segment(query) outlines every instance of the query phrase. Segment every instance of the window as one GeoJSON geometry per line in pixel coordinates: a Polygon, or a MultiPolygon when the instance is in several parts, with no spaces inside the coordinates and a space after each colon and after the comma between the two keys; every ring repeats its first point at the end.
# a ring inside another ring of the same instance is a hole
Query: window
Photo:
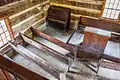
{"type": "Polygon", "coordinates": [[[112,20],[110,19],[114,20],[117,20],[118,18],[118,16],[120,12],[120,0],[106,0],[105,6],[102,17],[108,19],[112,20]]]}
{"type": "Polygon", "coordinates": [[[10,40],[12,40],[11,32],[11,28],[10,30],[6,24],[6,23],[5,19],[0,19],[0,47],[2,47],[6,44],[8,44],[6,43],[10,40]]]}

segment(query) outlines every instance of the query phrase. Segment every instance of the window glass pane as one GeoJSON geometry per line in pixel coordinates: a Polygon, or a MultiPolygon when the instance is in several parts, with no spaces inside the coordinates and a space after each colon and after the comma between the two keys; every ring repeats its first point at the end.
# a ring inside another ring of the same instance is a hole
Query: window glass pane
{"type": "Polygon", "coordinates": [[[115,19],[117,19],[119,14],[119,11],[116,11],[114,18],[115,19]]]}
{"type": "Polygon", "coordinates": [[[114,3],[115,0],[111,0],[110,4],[111,3],[114,3]]]}
{"type": "Polygon", "coordinates": [[[5,37],[3,40],[4,44],[8,43],[7,42],[7,39],[5,37]]]}
{"type": "Polygon", "coordinates": [[[5,39],[5,35],[3,34],[1,34],[1,38],[4,39],[5,39]]]}
{"type": "Polygon", "coordinates": [[[120,1],[120,0],[106,0],[105,8],[103,12],[103,15],[101,15],[105,18],[116,19],[117,20],[119,14],[120,8],[120,3],[119,5],[120,1]],[[108,10],[107,11],[107,9],[108,9],[108,10]],[[106,14],[107,14],[107,15],[106,16],[106,14]]]}
{"type": "Polygon", "coordinates": [[[107,4],[106,2],[105,8],[108,8],[109,6],[108,2],[107,4]]]}
{"type": "Polygon", "coordinates": [[[0,34],[4,32],[3,31],[1,27],[0,28],[0,34]]]}
{"type": "Polygon", "coordinates": [[[4,20],[0,20],[0,47],[5,45],[9,40],[11,40],[10,34],[7,28],[6,24],[4,20]]]}
{"type": "Polygon", "coordinates": [[[6,32],[5,33],[6,36],[10,36],[8,31],[6,32]]]}
{"type": "Polygon", "coordinates": [[[110,3],[109,8],[112,8],[113,6],[113,4],[111,4],[110,3]]]}
{"type": "Polygon", "coordinates": [[[113,7],[113,9],[117,9],[117,4],[114,4],[113,7]]]}
{"type": "Polygon", "coordinates": [[[106,0],[106,3],[109,3],[110,1],[111,0],[106,0]]]}
{"type": "Polygon", "coordinates": [[[118,5],[117,9],[119,9],[120,11],[120,5],[118,5]]]}
{"type": "Polygon", "coordinates": [[[4,24],[3,29],[5,31],[7,31],[7,28],[4,24]]]}
{"type": "Polygon", "coordinates": [[[3,43],[4,42],[0,41],[0,47],[3,46],[3,43]]]}
{"type": "Polygon", "coordinates": [[[11,39],[11,37],[9,36],[7,36],[7,40],[10,41],[11,39]]]}
{"type": "Polygon", "coordinates": [[[110,17],[112,20],[114,18],[114,14],[111,14],[110,17]]]}

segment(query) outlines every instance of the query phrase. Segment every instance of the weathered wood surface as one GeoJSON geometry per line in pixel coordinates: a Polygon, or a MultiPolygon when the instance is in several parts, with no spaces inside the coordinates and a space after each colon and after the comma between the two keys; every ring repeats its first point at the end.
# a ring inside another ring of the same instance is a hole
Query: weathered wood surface
{"type": "MultiPolygon", "coordinates": [[[[48,10],[47,18],[45,19],[49,22],[48,23],[53,25],[54,21],[55,20],[56,20],[55,23],[55,24],[60,22],[62,21],[62,27],[61,25],[60,27],[58,23],[58,26],[54,25],[54,27],[64,29],[64,31],[68,31],[68,30],[70,27],[70,20],[71,14],[71,10],[67,8],[55,6],[50,6],[48,10]],[[52,21],[52,23],[50,22],[52,21]],[[52,20],[52,19],[53,19],[53,20],[52,20]]],[[[61,24],[61,23],[60,23],[60,24],[61,24]]]]}
{"type": "Polygon", "coordinates": [[[84,32],[84,39],[82,45],[83,46],[86,48],[89,48],[89,50],[93,50],[94,52],[94,49],[96,53],[102,53],[103,53],[107,43],[109,39],[109,37],[97,34],[89,32],[84,32]],[[97,51],[98,51],[99,52],[97,52],[97,51]]]}
{"type": "Polygon", "coordinates": [[[105,59],[101,59],[103,60],[100,60],[99,65],[101,67],[110,69],[115,70],[116,70],[120,71],[120,63],[111,62],[106,60],[105,62],[105,59]]]}
{"type": "Polygon", "coordinates": [[[6,71],[2,69],[0,69],[0,80],[12,80],[12,79],[7,71],[6,71]]]}
{"type": "Polygon", "coordinates": [[[20,1],[18,0],[0,0],[0,6],[10,3],[16,1],[20,1]]]}
{"type": "MultiPolygon", "coordinates": [[[[120,62],[120,58],[118,58],[105,54],[104,55],[102,50],[106,47],[105,46],[107,43],[103,41],[104,44],[102,45],[100,43],[100,48],[102,46],[102,47],[99,51],[98,49],[92,48],[92,50],[88,48],[87,48],[84,46],[78,46],[78,49],[77,47],[79,54],[78,52],[77,57],[81,57],[82,55],[84,56],[91,57],[91,58],[94,57],[99,58],[97,59],[102,58],[103,58],[108,60],[116,62],[120,62]],[[84,55],[82,54],[86,54],[84,55]]],[[[55,43],[55,44],[65,48],[66,49],[71,51],[73,51],[71,52],[76,51],[72,49],[74,48],[75,49],[75,47],[72,47],[69,45],[62,42],[64,44],[59,43],[62,41],[57,40],[58,42],[53,41],[56,40],[56,39],[49,36],[45,34],[44,36],[44,33],[40,32],[40,31],[33,28],[31,28],[31,30],[35,36],[36,35],[39,36],[52,42],[55,43]],[[67,46],[69,47],[66,47],[67,46]]],[[[110,38],[105,39],[107,40],[110,38]]],[[[91,40],[91,37],[90,38],[91,40]]]]}
{"type": "Polygon", "coordinates": [[[52,49],[37,41],[32,39],[27,36],[23,34],[20,34],[20,35],[25,42],[36,47],[37,48],[46,52],[46,51],[50,52],[50,56],[51,55],[57,59],[67,64],[68,64],[68,57],[52,49]]]}
{"type": "MultiPolygon", "coordinates": [[[[120,76],[118,75],[120,75],[120,71],[106,68],[100,67],[99,68],[97,75],[98,76],[100,76],[102,78],[103,76],[103,79],[102,80],[116,80],[120,80],[120,76]]],[[[97,80],[101,80],[102,79],[100,79],[97,80]]]]}
{"type": "MultiPolygon", "coordinates": [[[[99,19],[92,19],[92,18],[87,18],[87,17],[80,17],[80,21],[79,21],[79,24],[85,25],[85,26],[91,26],[91,27],[100,28],[100,29],[104,29],[109,31],[118,32],[119,33],[120,32],[120,27],[119,26],[120,26],[120,24],[116,24],[116,23],[108,22],[103,20],[99,20],[99,19]]],[[[79,26],[80,26],[80,25],[79,26]]]]}
{"type": "Polygon", "coordinates": [[[78,45],[83,42],[84,34],[82,34],[78,32],[74,32],[70,39],[69,41],[68,39],[68,44],[77,45],[78,45]]]}
{"type": "MultiPolygon", "coordinates": [[[[71,55],[75,55],[73,53],[73,49],[70,45],[66,44],[63,42],[54,38],[43,33],[36,29],[32,27],[30,28],[31,30],[33,35],[36,35],[41,37],[45,39],[54,43],[59,46],[64,48],[72,52],[71,55]]],[[[69,54],[68,53],[68,55],[69,55],[69,54]]]]}
{"type": "Polygon", "coordinates": [[[50,65],[52,64],[50,64],[45,60],[42,58],[38,56],[34,53],[33,53],[20,45],[17,45],[17,47],[15,46],[10,42],[9,41],[9,45],[11,45],[11,46],[15,51],[19,53],[25,57],[30,59],[31,60],[32,60],[36,63],[42,68],[56,78],[59,79],[59,77],[60,71],[54,67],[52,66],[50,65]]]}
{"type": "Polygon", "coordinates": [[[8,71],[13,74],[20,78],[21,78],[25,80],[49,80],[45,78],[27,69],[23,67],[18,64],[17,64],[14,62],[0,55],[0,67],[6,70],[7,71],[8,71]]]}
{"type": "Polygon", "coordinates": [[[104,54],[105,54],[115,57],[120,58],[120,43],[111,41],[108,41],[108,42],[105,49],[104,54]]]}

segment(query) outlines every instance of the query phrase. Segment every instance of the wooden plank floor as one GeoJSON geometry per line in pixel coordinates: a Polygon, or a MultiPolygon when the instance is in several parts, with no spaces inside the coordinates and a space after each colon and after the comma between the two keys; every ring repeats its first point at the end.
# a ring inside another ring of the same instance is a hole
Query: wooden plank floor
{"type": "Polygon", "coordinates": [[[105,54],[119,58],[120,58],[120,43],[112,42],[113,41],[108,41],[108,42],[105,49],[104,54],[105,54]]]}
{"type": "Polygon", "coordinates": [[[72,32],[75,30],[71,30],[67,33],[66,33],[59,29],[47,26],[47,27],[43,32],[43,33],[48,34],[48,35],[53,37],[57,39],[66,43],[72,34],[72,32]]]}

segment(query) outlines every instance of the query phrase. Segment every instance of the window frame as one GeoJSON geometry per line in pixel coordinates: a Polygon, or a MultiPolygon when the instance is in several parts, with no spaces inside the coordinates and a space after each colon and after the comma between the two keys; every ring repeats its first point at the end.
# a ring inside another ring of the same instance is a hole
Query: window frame
{"type": "MultiPolygon", "coordinates": [[[[5,43],[5,45],[1,36],[1,34],[3,34],[8,31],[9,33],[9,35],[12,41],[14,39],[14,35],[12,29],[10,21],[8,17],[0,17],[0,21],[3,20],[4,20],[7,30],[3,31],[0,35],[1,41],[2,39],[3,44],[4,45],[0,46],[0,48],[2,48],[6,45],[9,43],[5,43]]],[[[5,34],[5,39],[7,37],[5,34]]]]}
{"type": "Polygon", "coordinates": [[[103,4],[100,15],[102,20],[103,19],[106,21],[111,22],[118,23],[118,20],[120,12],[119,13],[117,19],[114,19],[116,14],[117,14],[117,11],[120,11],[120,9],[117,9],[120,3],[120,0],[118,1],[117,6],[115,9],[113,7],[114,7],[115,3],[115,0],[114,1],[113,3],[110,2],[112,1],[110,0],[108,3],[108,7],[106,7],[107,0],[104,0],[103,3],[103,4]],[[107,11],[105,15],[107,15],[107,13],[110,13],[109,18],[106,17],[108,16],[103,17],[104,12],[105,8],[107,11]],[[112,19],[111,17],[113,9],[114,11],[115,10],[115,13],[112,15],[114,15],[112,19]],[[109,9],[110,5],[110,4],[113,4],[111,9],[110,7],[109,9]],[[108,11],[108,10],[112,10],[109,12],[108,11]]]}

